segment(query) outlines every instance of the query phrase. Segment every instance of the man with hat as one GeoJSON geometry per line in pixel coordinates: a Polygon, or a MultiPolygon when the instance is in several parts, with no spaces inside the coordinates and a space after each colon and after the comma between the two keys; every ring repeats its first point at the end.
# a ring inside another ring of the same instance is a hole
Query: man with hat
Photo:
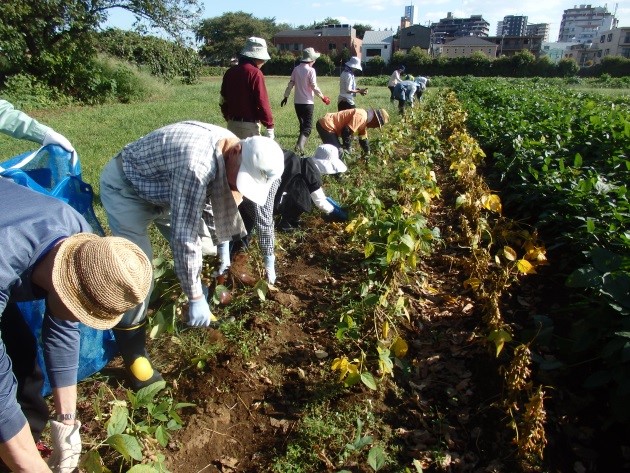
{"type": "Polygon", "coordinates": [[[315,69],[312,67],[316,60],[321,55],[312,48],[305,48],[302,52],[302,58],[299,65],[293,69],[290,79],[281,102],[281,107],[286,105],[289,96],[293,87],[295,87],[294,105],[299,124],[300,132],[294,151],[300,155],[304,155],[304,148],[312,130],[312,122],[314,107],[313,95],[317,95],[326,105],[330,105],[330,99],[322,93],[317,84],[315,69]]]}
{"type": "Polygon", "coordinates": [[[407,75],[404,80],[398,83],[394,88],[394,97],[398,102],[398,107],[400,115],[404,114],[405,106],[412,107],[414,103],[415,98],[417,89],[420,86],[414,80],[413,76],[407,75]]]}
{"type": "Polygon", "coordinates": [[[268,137],[275,139],[274,123],[269,99],[264,77],[261,68],[270,58],[265,40],[257,37],[249,37],[240,53],[237,65],[229,68],[224,75],[220,92],[221,96],[220,105],[223,116],[227,122],[227,128],[240,138],[261,135],[261,124],[266,128],[268,137]]]}
{"type": "MultiPolygon", "coordinates": [[[[80,425],[76,415],[76,388],[80,339],[79,322],[96,329],[108,329],[117,324],[125,311],[135,306],[147,296],[151,283],[151,262],[135,244],[119,237],[101,237],[91,233],[91,227],[77,211],[59,199],[39,193],[0,177],[0,201],[4,209],[0,214],[0,240],[4,254],[0,261],[0,314],[5,315],[19,310],[16,303],[45,299],[46,310],[42,326],[43,351],[57,418],[51,421],[51,435],[53,454],[46,465],[38,452],[26,418],[16,399],[17,383],[12,371],[12,362],[0,340],[0,395],[2,402],[0,413],[0,456],[11,471],[29,473],[51,471],[69,473],[77,468],[81,452],[80,425]]],[[[29,334],[24,334],[23,342],[30,343],[29,334]]]]}
{"type": "MultiPolygon", "coordinates": [[[[227,129],[201,122],[185,121],[162,127],[129,144],[104,167],[100,180],[100,194],[112,234],[124,237],[134,242],[152,259],[152,251],[148,228],[153,222],[169,242],[173,255],[175,272],[189,301],[187,324],[196,327],[210,326],[212,316],[206,296],[208,290],[201,282],[202,248],[201,230],[207,225],[213,228],[212,236],[216,244],[242,238],[247,233],[237,208],[243,196],[260,206],[267,201],[273,183],[279,180],[283,170],[283,154],[279,145],[269,137],[256,136],[240,139],[227,129]]],[[[143,302],[125,314],[113,331],[134,388],[139,389],[162,378],[149,361],[145,346],[146,332],[146,315],[150,294],[143,302]]]]}
{"type": "Polygon", "coordinates": [[[344,152],[350,153],[352,144],[352,136],[356,134],[359,138],[359,142],[364,156],[368,154],[370,150],[367,132],[367,128],[380,128],[389,121],[389,115],[385,109],[376,109],[372,108],[368,110],[356,108],[333,113],[328,113],[318,120],[316,128],[320,137],[325,144],[331,144],[339,149],[340,154],[344,152]]]}
{"type": "Polygon", "coordinates": [[[356,105],[354,99],[357,93],[362,95],[366,95],[369,89],[365,88],[357,88],[355,75],[356,71],[362,71],[361,60],[357,57],[353,55],[345,64],[340,77],[340,92],[338,98],[338,111],[356,108],[356,105]]]}

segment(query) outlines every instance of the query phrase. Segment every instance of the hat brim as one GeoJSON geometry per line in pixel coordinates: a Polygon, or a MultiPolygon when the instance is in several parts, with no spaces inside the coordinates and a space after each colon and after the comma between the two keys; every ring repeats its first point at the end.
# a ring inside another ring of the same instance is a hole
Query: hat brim
{"type": "Polygon", "coordinates": [[[384,120],[379,110],[372,108],[374,115],[377,119],[377,121],[380,129],[384,124],[384,120]]]}
{"type": "Polygon", "coordinates": [[[97,235],[88,233],[78,233],[67,238],[61,243],[55,256],[52,272],[52,284],[57,294],[63,303],[81,323],[96,329],[105,330],[112,328],[121,320],[123,313],[117,313],[105,312],[87,297],[81,287],[79,276],[76,270],[78,253],[76,249],[87,241],[101,238],[97,235]]]}
{"type": "Polygon", "coordinates": [[[241,170],[237,173],[236,186],[239,192],[245,197],[260,206],[264,206],[266,202],[273,182],[271,179],[265,184],[255,180],[248,169],[242,169],[243,165],[241,163],[241,170]]]}

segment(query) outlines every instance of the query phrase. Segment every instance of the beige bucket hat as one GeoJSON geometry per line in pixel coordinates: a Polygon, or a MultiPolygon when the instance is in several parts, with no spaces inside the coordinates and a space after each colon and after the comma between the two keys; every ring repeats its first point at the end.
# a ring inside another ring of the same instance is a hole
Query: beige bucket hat
{"type": "Polygon", "coordinates": [[[266,61],[270,59],[267,49],[266,41],[262,38],[256,37],[248,37],[245,45],[240,54],[243,56],[255,59],[265,60],[266,61]]]}
{"type": "Polygon", "coordinates": [[[302,52],[302,57],[300,62],[313,62],[317,60],[320,56],[321,54],[315,51],[314,48],[310,47],[309,48],[305,48],[302,52]]]}

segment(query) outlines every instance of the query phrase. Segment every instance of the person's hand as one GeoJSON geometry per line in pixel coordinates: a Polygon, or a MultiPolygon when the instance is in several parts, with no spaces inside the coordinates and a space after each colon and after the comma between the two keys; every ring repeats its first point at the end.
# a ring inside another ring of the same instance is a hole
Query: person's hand
{"type": "Polygon", "coordinates": [[[348,220],[348,213],[342,208],[340,204],[333,199],[327,196],[327,200],[333,207],[333,211],[326,215],[324,219],[327,221],[335,221],[340,222],[348,220]]]}
{"type": "Polygon", "coordinates": [[[191,299],[189,302],[189,311],[187,323],[189,326],[196,327],[208,327],[212,320],[212,315],[207,299],[207,287],[204,286],[204,294],[199,299],[191,299]]]}
{"type": "Polygon", "coordinates": [[[323,99],[322,100],[325,105],[329,105],[331,101],[329,97],[325,96],[321,98],[323,99]]]}
{"type": "Polygon", "coordinates": [[[285,106],[287,104],[288,98],[289,97],[284,97],[282,101],[280,103],[281,107],[285,106]]]}
{"type": "Polygon", "coordinates": [[[272,138],[270,139],[275,139],[275,132],[273,128],[268,128],[267,131],[267,137],[272,138]]]}
{"type": "Polygon", "coordinates": [[[64,149],[69,152],[74,152],[75,150],[69,140],[62,135],[58,133],[51,129],[45,136],[41,145],[45,146],[49,144],[53,144],[61,146],[64,149]]]}
{"type": "Polygon", "coordinates": [[[275,255],[265,255],[263,259],[268,281],[269,283],[274,284],[276,279],[275,264],[275,255]]]}
{"type": "Polygon", "coordinates": [[[359,93],[362,95],[367,95],[368,91],[368,89],[366,88],[362,88],[364,89],[359,89],[359,93]]]}
{"type": "Polygon", "coordinates": [[[82,447],[79,429],[81,425],[80,421],[76,420],[74,425],[67,425],[61,422],[50,420],[51,436],[51,440],[53,452],[48,461],[48,465],[54,473],[72,473],[78,466],[82,447]]]}

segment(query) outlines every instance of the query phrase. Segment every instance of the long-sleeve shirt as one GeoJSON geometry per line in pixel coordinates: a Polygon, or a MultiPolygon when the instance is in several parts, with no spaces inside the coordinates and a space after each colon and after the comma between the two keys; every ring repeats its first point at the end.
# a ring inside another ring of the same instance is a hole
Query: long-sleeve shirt
{"type": "MultiPolygon", "coordinates": [[[[92,232],[91,227],[83,217],[71,207],[59,199],[44,195],[14,183],[9,179],[0,177],[0,243],[2,247],[0,258],[0,315],[9,303],[31,301],[45,298],[45,292],[31,282],[33,268],[59,240],[80,232],[92,232]]],[[[76,384],[79,354],[80,333],[78,323],[55,319],[46,311],[43,322],[42,339],[48,374],[53,387],[63,387],[76,384]]],[[[10,363],[0,338],[0,442],[5,442],[14,436],[27,423],[16,399],[16,382],[10,367],[10,363]]]]}
{"type": "Polygon", "coordinates": [[[354,97],[356,96],[356,92],[352,92],[357,89],[355,76],[350,68],[346,66],[340,76],[340,90],[338,98],[338,102],[344,101],[349,103],[351,105],[355,105],[354,97]]]}
{"type": "Polygon", "coordinates": [[[23,112],[15,109],[12,104],[4,100],[0,100],[0,132],[19,139],[24,139],[41,144],[44,138],[51,128],[41,124],[36,120],[32,118],[23,112]]]}
{"type": "Polygon", "coordinates": [[[367,132],[368,114],[365,109],[356,108],[333,113],[326,113],[319,121],[319,122],[323,129],[338,136],[342,136],[342,132],[345,127],[348,127],[353,134],[357,134],[362,139],[367,139],[367,132]]]}
{"type": "Polygon", "coordinates": [[[273,117],[263,74],[261,70],[249,62],[244,62],[227,70],[223,78],[221,89],[221,109],[223,116],[226,120],[239,120],[255,122],[259,121],[268,129],[274,127],[273,117]]]}
{"type": "Polygon", "coordinates": [[[198,234],[201,219],[210,204],[217,242],[228,241],[246,235],[245,229],[228,184],[221,149],[217,146],[220,140],[227,138],[237,138],[230,131],[214,125],[189,121],[165,126],[127,145],[121,152],[124,173],[140,197],[159,206],[171,209],[171,244],[175,270],[183,290],[189,298],[201,293],[202,252],[198,234]]]}
{"type": "Polygon", "coordinates": [[[323,97],[323,94],[317,84],[315,69],[307,62],[303,62],[294,68],[291,75],[290,80],[284,93],[284,97],[289,97],[292,88],[295,87],[294,104],[313,104],[313,98],[315,94],[319,97],[323,97]]]}
{"type": "Polygon", "coordinates": [[[392,87],[394,86],[401,81],[400,72],[397,68],[391,75],[388,83],[388,87],[392,87]]]}

